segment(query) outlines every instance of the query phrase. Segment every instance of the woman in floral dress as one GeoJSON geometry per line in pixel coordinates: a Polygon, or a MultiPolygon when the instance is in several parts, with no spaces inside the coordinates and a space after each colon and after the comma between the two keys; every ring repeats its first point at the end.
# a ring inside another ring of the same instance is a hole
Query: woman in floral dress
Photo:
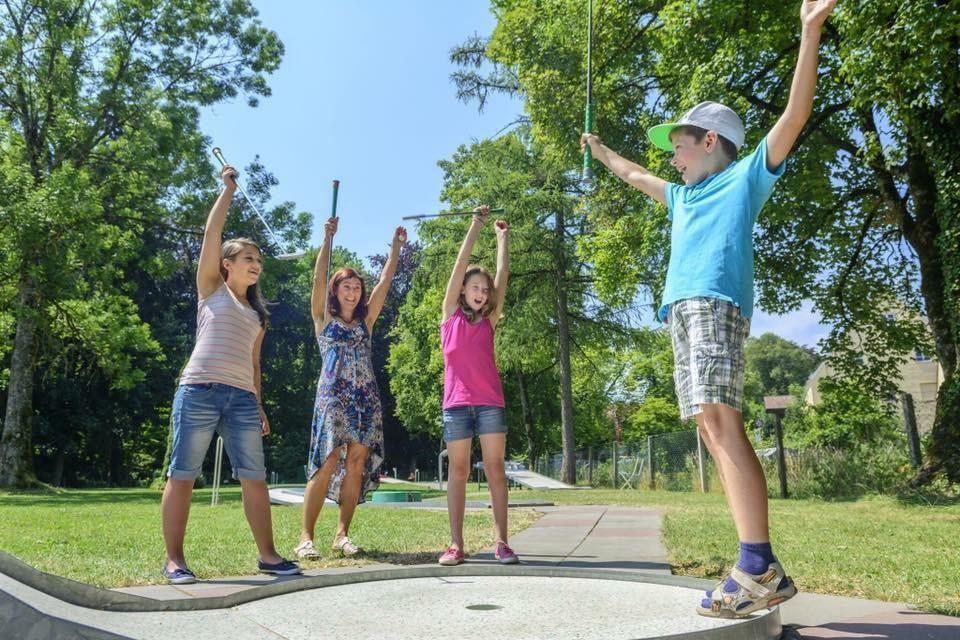
{"type": "Polygon", "coordinates": [[[372,328],[382,308],[396,269],[400,248],[407,238],[403,226],[395,229],[389,257],[376,285],[367,299],[363,278],[354,269],[344,268],[337,270],[326,287],[328,262],[338,218],[330,218],[325,225],[325,240],[316,262],[311,304],[313,321],[322,359],[322,367],[317,386],[300,539],[294,551],[299,559],[316,559],[319,555],[314,546],[315,526],[326,496],[339,503],[339,523],[331,548],[349,557],[362,551],[347,535],[356,506],[368,492],[379,486],[379,468],[383,460],[383,436],[381,403],[372,364],[371,349],[372,328]]]}

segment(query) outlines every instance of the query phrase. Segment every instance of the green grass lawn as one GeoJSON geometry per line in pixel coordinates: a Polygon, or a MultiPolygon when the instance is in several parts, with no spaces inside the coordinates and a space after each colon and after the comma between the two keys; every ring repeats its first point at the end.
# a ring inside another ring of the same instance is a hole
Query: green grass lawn
{"type": "MultiPolygon", "coordinates": [[[[104,489],[11,493],[0,493],[0,548],[41,570],[102,587],[129,586],[164,582],[159,573],[164,555],[160,526],[160,492],[147,489],[104,489]]],[[[368,551],[363,558],[346,560],[338,557],[328,548],[336,528],[337,510],[326,504],[317,526],[317,547],[322,555],[321,560],[302,563],[304,568],[359,565],[380,562],[403,564],[433,562],[450,541],[446,511],[415,509],[359,507],[351,529],[351,537],[368,551]]],[[[255,574],[256,550],[242,511],[238,486],[222,488],[219,506],[210,507],[210,490],[195,491],[185,546],[191,568],[202,578],[255,574]]],[[[275,541],[281,553],[291,557],[300,529],[300,508],[276,506],[272,509],[275,541]]],[[[468,513],[465,520],[465,540],[468,553],[493,545],[492,515],[488,512],[468,513]]],[[[538,516],[529,510],[513,510],[510,515],[510,530],[515,533],[529,526],[538,516]]],[[[383,485],[387,489],[424,489],[401,485],[383,485]]],[[[443,495],[438,490],[424,492],[424,497],[443,495]]]]}
{"type": "MultiPolygon", "coordinates": [[[[937,505],[905,503],[891,497],[870,497],[854,501],[828,502],[813,500],[770,500],[771,532],[775,551],[800,590],[909,603],[921,609],[960,617],[960,504],[937,505]]],[[[608,504],[655,507],[665,514],[664,539],[675,574],[719,579],[737,557],[737,537],[722,495],[680,492],[591,490],[542,492],[512,491],[512,499],[543,499],[559,504],[608,504]]]]}

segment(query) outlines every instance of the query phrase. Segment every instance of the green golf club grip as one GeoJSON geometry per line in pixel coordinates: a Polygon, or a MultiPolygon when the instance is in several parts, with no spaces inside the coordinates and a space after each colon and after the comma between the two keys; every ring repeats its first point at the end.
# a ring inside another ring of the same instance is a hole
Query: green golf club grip
{"type": "Polygon", "coordinates": [[[337,213],[338,193],[340,181],[335,179],[333,182],[332,205],[331,218],[337,218],[337,213]]]}

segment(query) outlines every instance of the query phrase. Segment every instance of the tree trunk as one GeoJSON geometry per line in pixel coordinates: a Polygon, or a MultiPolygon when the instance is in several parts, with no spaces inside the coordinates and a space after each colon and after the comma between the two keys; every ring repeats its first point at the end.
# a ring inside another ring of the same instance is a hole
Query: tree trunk
{"type": "MultiPolygon", "coordinates": [[[[929,325],[934,338],[936,356],[944,373],[944,381],[938,392],[936,413],[926,457],[926,462],[910,483],[916,487],[926,484],[942,472],[950,482],[960,484],[960,380],[957,376],[957,367],[960,356],[960,322],[951,311],[957,309],[955,278],[949,274],[957,272],[957,256],[960,251],[960,242],[951,238],[950,230],[956,227],[947,214],[942,222],[937,213],[951,210],[956,204],[954,194],[938,190],[936,179],[924,152],[925,146],[921,141],[908,138],[908,176],[911,195],[915,203],[914,218],[903,225],[904,235],[917,255],[921,273],[920,288],[929,325]]],[[[960,148],[960,139],[953,138],[954,148],[960,148]]],[[[956,132],[945,131],[944,136],[957,136],[956,132]]]]}
{"type": "Polygon", "coordinates": [[[115,434],[111,434],[110,464],[110,474],[108,482],[110,486],[118,487],[123,485],[123,455],[122,440],[115,434]]]}
{"type": "Polygon", "coordinates": [[[51,483],[57,487],[63,487],[63,476],[65,460],[66,458],[64,446],[58,448],[54,464],[54,469],[51,483]]]}
{"type": "Polygon", "coordinates": [[[938,391],[935,417],[926,454],[926,462],[911,483],[915,487],[926,484],[942,472],[953,483],[960,483],[960,380],[957,376],[958,342],[956,319],[951,319],[946,300],[947,284],[943,276],[944,264],[934,242],[928,243],[912,243],[918,254],[921,271],[921,290],[927,315],[933,335],[937,359],[944,372],[944,381],[938,391]]]}
{"type": "Polygon", "coordinates": [[[34,376],[38,325],[37,309],[39,302],[34,283],[29,276],[24,276],[20,281],[16,332],[11,362],[7,402],[2,438],[0,442],[0,487],[25,487],[37,484],[34,470],[31,432],[32,426],[34,376]]]}
{"type": "Polygon", "coordinates": [[[566,258],[564,252],[564,215],[559,211],[556,215],[555,277],[556,305],[561,392],[561,407],[563,460],[561,470],[561,480],[571,485],[576,483],[575,438],[572,399],[572,379],[570,361],[570,333],[568,317],[568,306],[566,290],[566,258]]]}
{"type": "Polygon", "coordinates": [[[528,462],[532,470],[538,452],[534,435],[534,425],[529,402],[528,392],[522,371],[518,369],[516,373],[521,401],[522,415],[527,440],[528,454],[528,462]]]}

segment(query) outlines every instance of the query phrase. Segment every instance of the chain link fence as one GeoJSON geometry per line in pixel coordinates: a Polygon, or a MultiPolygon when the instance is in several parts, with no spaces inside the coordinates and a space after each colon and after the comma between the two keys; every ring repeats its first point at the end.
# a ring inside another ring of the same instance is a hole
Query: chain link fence
{"type": "MultiPolygon", "coordinates": [[[[611,444],[576,451],[576,483],[580,485],[601,488],[723,492],[716,466],[705,446],[700,443],[696,429],[648,436],[645,442],[611,444]]],[[[868,459],[853,457],[849,451],[830,448],[784,449],[782,467],[779,461],[776,446],[769,446],[755,449],[765,475],[769,496],[783,496],[782,489],[787,489],[789,496],[801,498],[834,498],[896,493],[911,472],[906,442],[890,442],[872,448],[868,459]]],[[[541,456],[533,465],[535,471],[561,481],[562,453],[541,456]]]]}
{"type": "MultiPolygon", "coordinates": [[[[716,479],[716,470],[705,448],[699,445],[696,429],[671,433],[649,436],[645,442],[623,443],[613,443],[600,447],[591,447],[576,452],[577,484],[601,488],[634,489],[648,489],[652,488],[683,491],[721,490],[716,479]]],[[[563,457],[561,453],[541,456],[535,463],[535,470],[544,475],[560,480],[563,457]]]]}

